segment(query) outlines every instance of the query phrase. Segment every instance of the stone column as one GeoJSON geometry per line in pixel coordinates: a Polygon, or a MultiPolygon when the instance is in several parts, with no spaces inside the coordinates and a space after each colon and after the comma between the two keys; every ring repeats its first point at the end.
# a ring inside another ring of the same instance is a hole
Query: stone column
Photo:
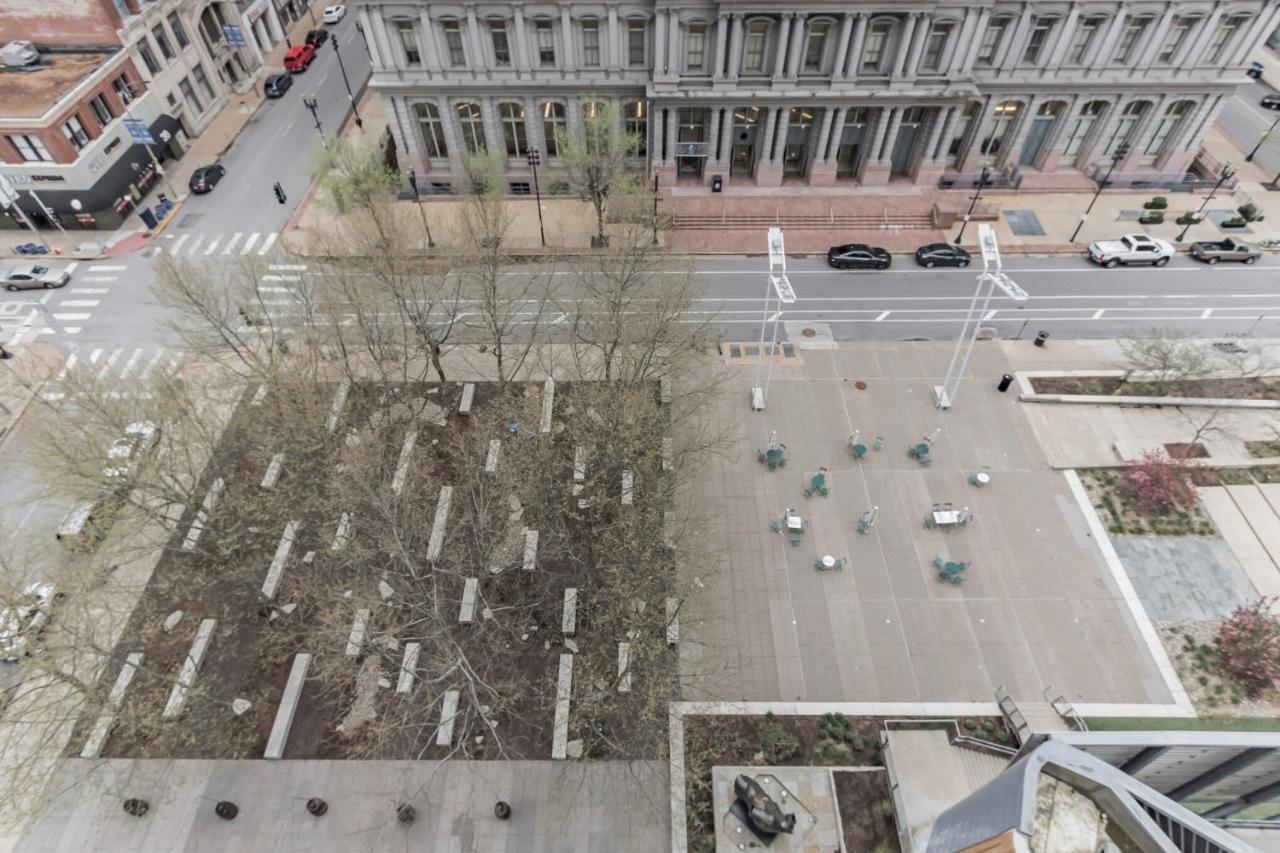
{"type": "Polygon", "coordinates": [[[940,71],[951,76],[961,73],[964,66],[964,61],[968,54],[971,46],[976,40],[972,30],[982,14],[971,8],[967,8],[958,33],[953,35],[948,46],[950,53],[945,63],[941,65],[940,71]]]}
{"type": "Polygon", "coordinates": [[[518,6],[514,8],[513,30],[511,34],[515,67],[521,72],[531,70],[531,61],[528,49],[528,38],[527,23],[524,17],[522,7],[518,6]]]}
{"type": "Polygon", "coordinates": [[[826,104],[823,108],[823,115],[816,138],[811,137],[812,155],[809,159],[808,177],[810,186],[830,186],[834,184],[834,170],[830,168],[826,155],[835,116],[835,107],[826,104]]]}
{"type": "Polygon", "coordinates": [[[487,56],[481,37],[480,27],[474,6],[466,6],[466,22],[468,46],[470,50],[470,66],[473,74],[488,67],[487,56]]]}
{"type": "Polygon", "coordinates": [[[561,67],[567,72],[572,72],[576,67],[576,48],[569,5],[565,4],[560,7],[561,14],[562,48],[561,67]]]}
{"type": "Polygon", "coordinates": [[[394,58],[396,54],[391,48],[389,36],[387,30],[385,18],[375,13],[372,18],[372,32],[379,46],[379,50],[384,62],[384,69],[394,69],[396,65],[394,58]]]}
{"type": "Polygon", "coordinates": [[[828,143],[828,150],[825,162],[830,169],[834,180],[835,176],[835,165],[843,131],[847,119],[849,108],[842,106],[833,108],[834,112],[834,119],[828,143]]]}
{"type": "Polygon", "coordinates": [[[424,6],[419,16],[419,20],[422,32],[422,44],[424,65],[431,74],[439,73],[442,67],[433,22],[430,16],[429,7],[424,6]]]}
{"type": "Polygon", "coordinates": [[[620,30],[616,6],[609,6],[607,16],[607,54],[606,68],[613,70],[620,70],[624,67],[620,37],[620,30]]]}
{"type": "Polygon", "coordinates": [[[666,111],[666,129],[665,152],[664,162],[670,165],[675,165],[675,150],[677,142],[678,132],[678,108],[668,108],[666,111]]]}
{"type": "Polygon", "coordinates": [[[946,112],[940,125],[939,137],[930,154],[931,161],[938,167],[940,172],[946,170],[947,148],[954,131],[955,124],[963,108],[956,106],[946,108],[946,112]]]}
{"type": "Polygon", "coordinates": [[[446,99],[441,106],[442,125],[448,147],[450,170],[455,179],[455,187],[465,180],[464,158],[467,152],[454,103],[446,99]]]}
{"type": "Polygon", "coordinates": [[[743,30],[743,17],[741,13],[733,13],[731,21],[731,32],[728,61],[728,69],[727,76],[730,81],[736,81],[738,78],[742,52],[743,30]]]}
{"type": "Polygon", "coordinates": [[[891,151],[891,144],[885,142],[892,139],[891,133],[896,132],[900,109],[895,107],[881,107],[878,112],[870,149],[862,159],[864,164],[861,177],[861,183],[870,186],[882,186],[887,184],[890,176],[890,166],[880,158],[881,148],[891,151]]]}
{"type": "Polygon", "coordinates": [[[374,71],[381,71],[387,68],[386,62],[376,38],[372,26],[372,16],[369,11],[368,7],[360,7],[358,11],[359,21],[365,35],[365,41],[370,53],[371,66],[374,71]]]}
{"type": "Polygon", "coordinates": [[[541,154],[543,165],[548,161],[547,145],[544,136],[541,115],[538,109],[538,99],[534,97],[526,97],[519,99],[525,110],[525,122],[526,134],[529,148],[538,150],[541,154]]]}
{"type": "Polygon", "coordinates": [[[715,33],[715,63],[713,78],[718,81],[724,79],[725,73],[725,66],[728,44],[729,18],[727,14],[719,14],[717,21],[717,25],[715,33]]]}
{"type": "Polygon", "coordinates": [[[656,78],[662,78],[666,76],[668,45],[668,28],[667,24],[668,12],[664,10],[658,10],[655,16],[654,23],[654,68],[653,73],[656,78]]]}
{"type": "Polygon", "coordinates": [[[1022,105],[1001,146],[1001,152],[996,156],[995,168],[1004,169],[1017,165],[1020,158],[1022,148],[1028,135],[1034,119],[1034,114],[1040,99],[1035,95],[1029,95],[1022,100],[1022,105]]]}
{"type": "Polygon", "coordinates": [[[805,42],[807,35],[807,15],[797,15],[792,28],[791,47],[788,60],[787,75],[790,79],[796,79],[799,73],[801,62],[805,47],[805,42]]]}
{"type": "Polygon", "coordinates": [[[832,70],[832,79],[841,79],[844,75],[844,69],[847,58],[847,53],[852,33],[854,13],[845,13],[842,17],[841,26],[833,61],[832,70]]]}
{"type": "Polygon", "coordinates": [[[1027,2],[1012,35],[1007,37],[1001,47],[1001,55],[993,65],[1006,73],[1012,71],[1020,62],[1025,43],[1029,35],[1032,24],[1032,5],[1027,2]]]}
{"type": "Polygon", "coordinates": [[[907,18],[899,40],[896,46],[896,52],[892,68],[892,77],[903,77],[911,53],[917,27],[921,17],[921,13],[911,12],[907,18]]]}
{"type": "Polygon", "coordinates": [[[791,26],[796,13],[788,12],[783,14],[779,28],[779,36],[776,48],[775,64],[773,76],[775,80],[779,80],[784,76],[787,66],[791,26]]]}
{"type": "Polygon", "coordinates": [[[667,71],[671,78],[678,77],[683,63],[680,27],[680,21],[678,13],[672,12],[668,17],[668,30],[667,71]]]}
{"type": "Polygon", "coordinates": [[[717,157],[717,151],[721,119],[721,108],[713,107],[706,110],[709,114],[704,137],[706,143],[707,155],[704,165],[702,178],[704,186],[710,186],[712,175],[719,167],[719,161],[717,157]]]}
{"type": "Polygon", "coordinates": [[[845,61],[843,73],[846,78],[857,78],[859,71],[859,65],[865,42],[865,36],[868,23],[868,16],[860,13],[856,18],[852,39],[845,61]]]}
{"type": "Polygon", "coordinates": [[[273,41],[277,43],[284,39],[285,35],[276,9],[274,3],[268,2],[266,8],[266,15],[268,27],[273,41]]]}
{"type": "Polygon", "coordinates": [[[388,96],[384,99],[387,115],[387,128],[400,155],[401,168],[412,167],[418,175],[426,174],[426,158],[423,148],[420,144],[412,111],[402,98],[388,96]]]}
{"type": "Polygon", "coordinates": [[[1052,172],[1056,170],[1065,145],[1069,135],[1066,131],[1072,124],[1077,108],[1085,102],[1086,98],[1076,95],[1070,98],[1065,109],[1058,116],[1046,139],[1035,167],[1044,172],[1052,172]]]}
{"type": "Polygon", "coordinates": [[[995,122],[994,109],[997,102],[994,96],[987,96],[970,131],[971,135],[967,147],[957,163],[957,171],[963,174],[975,173],[984,164],[986,157],[986,152],[982,151],[983,141],[995,122]]]}
{"type": "Polygon", "coordinates": [[[1245,33],[1237,36],[1240,40],[1234,55],[1230,63],[1234,66],[1242,65],[1249,60],[1250,53],[1277,28],[1277,19],[1280,9],[1267,10],[1265,6],[1256,19],[1252,27],[1248,28],[1245,33]]]}
{"type": "Polygon", "coordinates": [[[970,73],[975,65],[977,54],[981,46],[981,42],[990,23],[990,9],[983,9],[978,14],[977,22],[973,31],[971,41],[962,43],[956,54],[964,56],[960,66],[953,68],[953,73],[966,74],[970,73]]]}
{"type": "Polygon", "coordinates": [[[1087,63],[1089,68],[1097,70],[1105,69],[1127,24],[1128,14],[1127,7],[1122,3],[1119,7],[1102,41],[1091,61],[1087,63]]]}
{"type": "Polygon", "coordinates": [[[755,171],[756,185],[768,187],[781,185],[781,170],[775,167],[772,156],[774,133],[778,123],[779,111],[776,107],[770,106],[765,109],[765,120],[759,136],[759,153],[756,163],[755,171]]]}
{"type": "Polygon", "coordinates": [[[1079,5],[1073,3],[1063,24],[1058,28],[1058,35],[1052,50],[1049,56],[1048,67],[1055,70],[1061,67],[1075,34],[1078,25],[1079,11],[1079,5]]]}
{"type": "Polygon", "coordinates": [[[731,164],[733,137],[734,112],[732,107],[724,107],[720,131],[718,166],[725,174],[726,184],[729,180],[729,165],[731,164]]]}

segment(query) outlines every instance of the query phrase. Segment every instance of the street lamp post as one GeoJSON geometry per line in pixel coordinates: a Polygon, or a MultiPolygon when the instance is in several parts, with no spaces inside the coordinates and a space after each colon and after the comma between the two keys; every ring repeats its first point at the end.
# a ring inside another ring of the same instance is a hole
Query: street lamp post
{"type": "Polygon", "coordinates": [[[341,55],[338,44],[338,36],[335,32],[331,40],[337,57],[341,75],[351,104],[356,126],[361,129],[363,128],[363,121],[359,114],[357,104],[353,94],[341,55]]]}
{"type": "Polygon", "coordinates": [[[1096,188],[1094,195],[1076,227],[1069,242],[1075,242],[1084,224],[1105,187],[1109,185],[1112,174],[1118,165],[1127,155],[1127,145],[1121,144],[1112,156],[1108,169],[1103,179],[1096,188]]]}
{"type": "Polygon", "coordinates": [[[774,356],[777,346],[778,326],[783,313],[783,305],[796,303],[796,296],[786,271],[784,242],[782,228],[772,227],[768,232],[769,272],[768,276],[760,336],[760,353],[761,361],[757,363],[751,398],[752,411],[761,411],[765,409],[769,384],[771,379],[774,356]],[[767,354],[764,349],[765,327],[772,321],[772,342],[767,354]],[[760,371],[767,359],[768,369],[764,384],[760,383],[760,371]],[[776,311],[770,316],[771,301],[775,296],[778,302],[776,311]]]}
{"type": "Polygon", "coordinates": [[[537,168],[540,163],[540,151],[537,149],[529,149],[527,153],[527,161],[532,171],[533,181],[539,222],[541,245],[546,248],[545,231],[543,217],[537,168]]]}
{"type": "Polygon", "coordinates": [[[1175,239],[1176,242],[1182,242],[1186,236],[1191,226],[1201,220],[1203,211],[1207,205],[1213,198],[1224,182],[1230,178],[1235,172],[1229,164],[1224,167],[1221,175],[1208,195],[1205,197],[1196,213],[1189,217],[1187,222],[1182,231],[1175,239]]]}
{"type": "Polygon", "coordinates": [[[414,195],[415,203],[419,209],[427,239],[429,249],[435,248],[435,245],[420,197],[416,173],[411,167],[406,176],[414,195]]]}
{"type": "Polygon", "coordinates": [[[1251,151],[1246,155],[1245,160],[1251,163],[1255,155],[1260,148],[1280,124],[1280,116],[1273,123],[1261,136],[1251,151]]]}
{"type": "Polygon", "coordinates": [[[971,203],[966,214],[964,216],[961,229],[954,240],[955,245],[961,245],[964,232],[975,208],[983,187],[988,183],[990,176],[990,168],[984,165],[977,182],[976,190],[974,194],[971,198],[971,203]]]}
{"type": "Polygon", "coordinates": [[[658,215],[659,193],[659,174],[655,172],[653,178],[653,226],[652,245],[658,245],[658,215]]]}
{"type": "Polygon", "coordinates": [[[936,407],[943,410],[949,409],[953,403],[961,380],[964,375],[977,339],[982,320],[988,314],[990,301],[997,286],[1008,297],[1019,302],[1025,301],[1029,295],[1002,271],[1002,262],[993,230],[989,224],[983,223],[978,226],[980,247],[983,260],[983,271],[978,275],[976,288],[944,379],[942,384],[933,388],[936,407]],[[982,302],[980,309],[978,303],[981,298],[982,302]]]}
{"type": "Polygon", "coordinates": [[[304,95],[303,100],[304,106],[309,110],[312,115],[318,133],[319,133],[323,146],[327,149],[329,144],[325,138],[323,129],[319,120],[317,112],[317,99],[312,95],[304,95]]]}

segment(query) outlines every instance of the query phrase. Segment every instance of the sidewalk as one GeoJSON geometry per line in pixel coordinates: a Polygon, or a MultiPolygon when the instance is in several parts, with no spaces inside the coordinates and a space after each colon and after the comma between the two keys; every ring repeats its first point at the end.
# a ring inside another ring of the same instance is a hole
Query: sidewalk
{"type": "Polygon", "coordinates": [[[0,361],[0,448],[4,444],[26,409],[39,392],[44,383],[65,360],[67,356],[57,348],[48,344],[38,342],[24,345],[13,350],[13,358],[0,361]]]}

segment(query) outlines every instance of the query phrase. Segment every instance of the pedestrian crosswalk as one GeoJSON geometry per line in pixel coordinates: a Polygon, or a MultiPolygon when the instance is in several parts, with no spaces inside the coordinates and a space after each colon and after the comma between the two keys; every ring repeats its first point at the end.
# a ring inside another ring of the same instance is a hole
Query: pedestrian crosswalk
{"type": "Polygon", "coordinates": [[[277,232],[235,232],[214,234],[196,233],[166,233],[152,246],[143,252],[144,256],[151,257],[163,255],[207,258],[230,256],[254,255],[261,256],[268,255],[274,247],[279,236],[277,232]]]}
{"type": "Polygon", "coordinates": [[[151,394],[146,391],[147,383],[161,376],[172,376],[188,360],[185,351],[163,348],[100,347],[92,349],[87,353],[73,352],[68,355],[60,369],[47,384],[41,398],[48,402],[56,402],[75,394],[77,390],[92,387],[104,392],[108,399],[136,398],[147,399],[151,394]]]}

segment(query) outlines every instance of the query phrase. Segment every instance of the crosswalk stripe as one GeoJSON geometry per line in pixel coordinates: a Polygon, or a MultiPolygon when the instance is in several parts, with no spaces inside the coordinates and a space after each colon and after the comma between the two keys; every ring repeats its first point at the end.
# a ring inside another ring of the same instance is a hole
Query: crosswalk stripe
{"type": "Polygon", "coordinates": [[[121,265],[92,265],[86,268],[88,272],[115,272],[127,270],[127,266],[121,265]]]}
{"type": "Polygon", "coordinates": [[[272,232],[267,235],[261,247],[258,252],[259,255],[263,255],[267,254],[277,239],[277,232],[272,232]]]}
{"type": "Polygon", "coordinates": [[[97,361],[101,356],[104,351],[102,348],[97,348],[92,351],[89,358],[89,362],[96,365],[97,361]]]}
{"type": "Polygon", "coordinates": [[[71,273],[80,266],[80,261],[73,261],[67,265],[65,269],[66,273],[71,273]]]}
{"type": "Polygon", "coordinates": [[[305,271],[307,267],[302,264],[268,264],[268,269],[275,271],[305,271]]]}
{"type": "Polygon", "coordinates": [[[100,300],[92,299],[86,300],[63,300],[57,307],[64,308],[78,307],[82,308],[93,307],[100,305],[100,300]]]}
{"type": "Polygon", "coordinates": [[[183,234],[174,242],[170,248],[170,252],[175,255],[179,254],[180,248],[183,244],[192,235],[188,234],[183,234]]]}
{"type": "Polygon", "coordinates": [[[66,377],[71,369],[73,369],[78,360],[78,356],[75,352],[68,355],[68,356],[62,368],[55,378],[55,383],[63,381],[66,377]]]}
{"type": "Polygon", "coordinates": [[[236,232],[225,246],[221,254],[226,255],[232,254],[236,246],[243,235],[243,232],[236,232]]]}
{"type": "MultiPolygon", "coordinates": [[[[82,327],[76,326],[68,326],[63,328],[63,333],[70,335],[78,334],[82,331],[82,327]]],[[[51,332],[56,331],[51,329],[42,329],[41,332],[51,332]]]]}
{"type": "Polygon", "coordinates": [[[109,293],[109,288],[73,288],[68,292],[72,294],[91,295],[99,295],[109,293]]]}
{"type": "Polygon", "coordinates": [[[154,368],[161,358],[164,352],[164,348],[157,348],[157,349],[154,355],[146,365],[140,375],[140,378],[147,379],[154,368]]]}
{"type": "Polygon", "coordinates": [[[112,275],[110,276],[84,276],[78,277],[77,281],[97,283],[105,283],[114,282],[119,280],[119,276],[112,275]]]}
{"type": "Polygon", "coordinates": [[[143,354],[144,350],[138,347],[133,353],[119,373],[119,378],[126,378],[137,362],[143,354]]]}
{"type": "Polygon", "coordinates": [[[123,348],[116,348],[107,358],[97,376],[98,381],[102,380],[118,360],[120,356],[123,352],[123,348]]]}
{"type": "Polygon", "coordinates": [[[258,288],[259,291],[264,292],[274,292],[279,293],[281,292],[286,293],[290,292],[290,288],[282,286],[273,286],[263,285],[258,288]]]}
{"type": "Polygon", "coordinates": [[[216,235],[211,242],[207,243],[204,253],[207,256],[212,255],[216,249],[221,239],[221,235],[216,235]]]}
{"type": "Polygon", "coordinates": [[[92,314],[86,313],[55,313],[51,316],[58,321],[86,320],[90,318],[92,314]]]}
{"type": "Polygon", "coordinates": [[[260,236],[260,232],[253,232],[248,237],[241,250],[241,254],[246,254],[250,253],[253,247],[260,236]]]}
{"type": "Polygon", "coordinates": [[[265,274],[261,278],[262,281],[301,281],[302,276],[296,275],[265,274]]]}
{"type": "Polygon", "coordinates": [[[201,234],[197,234],[195,239],[192,244],[189,253],[195,255],[205,239],[207,235],[201,234]]]}

